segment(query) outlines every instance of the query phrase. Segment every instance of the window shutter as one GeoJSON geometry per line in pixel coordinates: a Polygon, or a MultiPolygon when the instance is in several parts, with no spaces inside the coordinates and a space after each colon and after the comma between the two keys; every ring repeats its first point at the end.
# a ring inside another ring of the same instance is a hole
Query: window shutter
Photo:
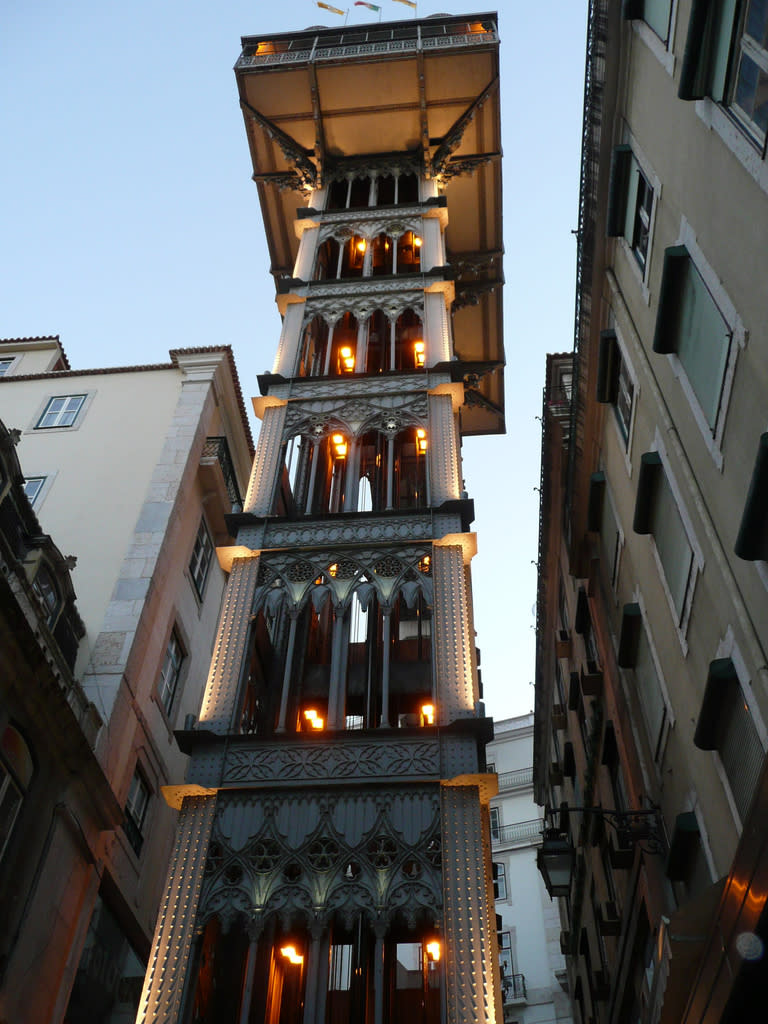
{"type": "Polygon", "coordinates": [[[639,534],[647,534],[651,532],[651,517],[653,509],[655,493],[660,475],[663,473],[660,456],[656,451],[642,454],[640,466],[633,524],[633,531],[639,534]]]}
{"type": "Polygon", "coordinates": [[[761,434],[756,459],[741,522],[734,549],[738,557],[747,560],[768,560],[768,432],[761,434]]]}
{"type": "Polygon", "coordinates": [[[637,661],[638,648],[642,626],[642,620],[640,606],[636,603],[624,605],[621,624],[617,659],[620,667],[625,668],[633,668],[637,661]]]}
{"type": "Polygon", "coordinates": [[[700,841],[698,823],[694,812],[690,811],[677,815],[669,850],[666,867],[666,876],[673,881],[683,881],[687,876],[690,863],[695,854],[700,841]]]}
{"type": "Polygon", "coordinates": [[[644,4],[643,0],[623,0],[622,7],[622,15],[625,20],[634,20],[643,18],[643,12],[644,4]]]}
{"type": "Polygon", "coordinates": [[[612,330],[605,330],[600,333],[598,353],[596,398],[599,403],[616,403],[618,387],[618,348],[616,332],[612,330]]]}
{"type": "Polygon", "coordinates": [[[632,155],[631,148],[627,145],[620,145],[614,149],[612,157],[606,231],[608,237],[617,237],[623,233],[627,207],[627,197],[630,174],[632,167],[632,155]]]}
{"type": "Polygon", "coordinates": [[[737,0],[693,0],[689,22],[678,90],[678,98],[685,100],[693,100],[709,96],[718,102],[723,100],[736,11],[737,0]]]}
{"type": "Polygon", "coordinates": [[[750,710],[746,704],[738,680],[734,679],[728,687],[730,691],[719,724],[718,749],[739,815],[744,822],[762,768],[764,753],[750,710]]]}
{"type": "Polygon", "coordinates": [[[602,513],[604,502],[604,494],[606,486],[605,475],[603,472],[595,472],[590,478],[587,512],[587,530],[591,532],[599,532],[602,524],[602,513]]]}
{"type": "Polygon", "coordinates": [[[638,639],[636,663],[634,667],[642,711],[646,721],[650,743],[654,758],[658,755],[658,749],[666,714],[666,707],[659,679],[646,633],[642,628],[638,639]]]}
{"type": "Polygon", "coordinates": [[[668,354],[676,350],[679,329],[680,297],[686,266],[691,259],[685,245],[677,245],[665,249],[657,315],[653,343],[653,351],[662,354],[668,354]]]}

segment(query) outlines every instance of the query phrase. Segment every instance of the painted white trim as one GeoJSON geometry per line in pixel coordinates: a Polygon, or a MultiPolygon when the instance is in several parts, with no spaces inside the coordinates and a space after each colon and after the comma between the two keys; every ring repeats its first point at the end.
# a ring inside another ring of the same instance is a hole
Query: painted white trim
{"type": "Polygon", "coordinates": [[[650,26],[640,19],[632,20],[632,27],[634,32],[647,46],[668,74],[673,77],[675,65],[675,58],[673,50],[676,23],[678,0],[672,0],[670,16],[670,23],[669,36],[666,43],[659,38],[650,26]]]}
{"type": "Polygon", "coordinates": [[[695,267],[732,334],[731,342],[721,387],[720,407],[714,429],[714,433],[691,385],[683,365],[675,353],[669,353],[667,357],[673,373],[680,383],[705,443],[718,469],[723,470],[722,442],[735,373],[738,351],[744,348],[748,340],[748,333],[733,303],[716,273],[706,259],[696,240],[696,236],[686,218],[682,216],[677,243],[685,246],[695,267]]]}
{"type": "Polygon", "coordinates": [[[715,132],[762,191],[768,194],[768,165],[762,156],[761,152],[721,105],[709,98],[697,100],[695,106],[696,113],[706,126],[715,132]]]}
{"type": "MultiPolygon", "coordinates": [[[[616,334],[622,360],[626,366],[633,385],[633,396],[629,427],[626,440],[623,436],[614,405],[613,412],[613,419],[618,438],[623,454],[628,477],[632,479],[633,466],[631,454],[637,412],[641,391],[637,375],[633,365],[627,354],[628,348],[624,340],[621,329],[612,310],[611,320],[613,321],[612,326],[616,334]]],[[[636,263],[633,255],[632,260],[636,263]]]]}
{"type": "Polygon", "coordinates": [[[0,375],[0,379],[4,379],[13,375],[24,353],[11,351],[7,352],[0,350],[0,361],[10,360],[10,364],[4,373],[0,375]]]}
{"type": "Polygon", "coordinates": [[[68,389],[63,381],[63,387],[46,394],[40,403],[28,426],[22,433],[27,434],[39,433],[43,434],[70,433],[79,430],[97,393],[96,390],[81,389],[74,386],[68,389]],[[55,398],[75,396],[76,395],[85,395],[83,403],[76,415],[74,422],[68,426],[39,428],[38,425],[51,399],[55,398]]]}

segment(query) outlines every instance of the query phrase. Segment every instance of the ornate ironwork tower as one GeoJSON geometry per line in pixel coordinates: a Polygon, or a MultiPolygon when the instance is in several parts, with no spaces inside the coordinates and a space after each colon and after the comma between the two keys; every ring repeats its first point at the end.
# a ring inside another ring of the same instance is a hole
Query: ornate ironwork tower
{"type": "Polygon", "coordinates": [[[503,431],[500,135],[497,20],[493,14],[460,18],[447,16],[337,31],[316,28],[292,35],[245,38],[236,73],[283,321],[273,372],[262,377],[254,404],[262,424],[244,511],[229,519],[234,545],[217,552],[230,574],[200,720],[177,737],[191,757],[187,781],[165,794],[180,810],[178,836],[138,1020],[296,1024],[501,1021],[487,805],[496,780],[485,773],[484,745],[492,732],[481,701],[471,600],[472,504],[462,489],[461,435],[503,431]]]}

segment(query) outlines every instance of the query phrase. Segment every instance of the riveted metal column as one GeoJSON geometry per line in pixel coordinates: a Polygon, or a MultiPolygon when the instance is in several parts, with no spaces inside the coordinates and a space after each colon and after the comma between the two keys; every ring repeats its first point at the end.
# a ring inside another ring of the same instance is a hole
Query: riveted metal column
{"type": "Polygon", "coordinates": [[[176,1022],[179,1017],[194,930],[196,914],[216,804],[216,796],[188,797],[184,800],[178,822],[176,840],[172,858],[137,1016],[137,1024],[148,1024],[156,1022],[176,1022]]]}
{"type": "Polygon", "coordinates": [[[286,402],[275,400],[274,404],[264,408],[261,431],[260,430],[247,494],[243,511],[263,516],[271,513],[275,487],[279,477],[280,461],[282,452],[283,430],[287,409],[286,402]]]}
{"type": "Polygon", "coordinates": [[[444,538],[433,544],[433,573],[436,667],[439,722],[446,723],[458,718],[474,716],[477,697],[477,685],[473,670],[472,648],[474,644],[465,569],[465,549],[468,557],[474,553],[474,534],[462,534],[444,538]]]}

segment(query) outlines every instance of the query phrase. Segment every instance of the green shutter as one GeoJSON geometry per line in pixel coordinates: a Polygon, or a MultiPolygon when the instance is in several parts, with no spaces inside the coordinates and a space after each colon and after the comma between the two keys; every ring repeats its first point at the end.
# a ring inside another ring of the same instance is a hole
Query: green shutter
{"type": "Polygon", "coordinates": [[[618,370],[617,358],[618,354],[617,338],[615,330],[603,330],[600,334],[598,353],[596,396],[597,401],[601,403],[615,403],[617,398],[618,370]]]}
{"type": "Polygon", "coordinates": [[[634,228],[637,205],[637,198],[641,171],[636,159],[632,155],[628,178],[625,205],[623,235],[627,242],[631,247],[634,237],[634,228]]]}
{"type": "Polygon", "coordinates": [[[605,475],[603,472],[598,472],[591,475],[590,479],[587,512],[587,530],[591,532],[599,532],[602,524],[602,513],[604,498],[604,493],[606,488],[605,475]]]}
{"type": "Polygon", "coordinates": [[[642,454],[638,478],[638,483],[633,524],[633,531],[639,534],[647,534],[651,532],[651,520],[659,477],[663,475],[660,456],[656,451],[642,454]]]}
{"type": "Polygon", "coordinates": [[[695,856],[700,840],[698,824],[694,812],[690,811],[677,815],[669,850],[666,867],[666,876],[673,881],[683,881],[687,877],[691,862],[695,856]]]}
{"type": "Polygon", "coordinates": [[[643,0],[623,0],[622,9],[622,15],[625,20],[635,20],[643,17],[643,12],[644,4],[643,0]]]}
{"type": "Polygon", "coordinates": [[[612,157],[606,232],[608,237],[619,237],[624,230],[627,205],[627,193],[632,165],[632,155],[631,148],[627,145],[620,145],[614,149],[612,157]]]}
{"type": "Polygon", "coordinates": [[[717,748],[718,726],[724,703],[730,685],[738,685],[738,679],[731,658],[722,658],[710,662],[703,698],[694,736],[694,745],[703,750],[713,750],[717,748]]]}
{"type": "Polygon", "coordinates": [[[768,432],[761,435],[745,506],[734,550],[738,557],[747,560],[768,560],[768,432]]]}
{"type": "Polygon", "coordinates": [[[631,668],[635,666],[637,661],[639,641],[642,628],[642,620],[640,606],[635,603],[624,605],[621,624],[617,658],[619,666],[623,668],[631,668]]]}
{"type": "Polygon", "coordinates": [[[723,100],[736,18],[737,0],[693,0],[678,89],[678,97],[684,100],[692,100],[709,96],[718,101],[723,100]]]}
{"type": "Polygon", "coordinates": [[[680,294],[683,284],[686,266],[690,259],[688,251],[683,244],[665,248],[662,275],[653,344],[653,351],[662,354],[667,354],[675,351],[677,345],[680,302],[680,294]]]}

